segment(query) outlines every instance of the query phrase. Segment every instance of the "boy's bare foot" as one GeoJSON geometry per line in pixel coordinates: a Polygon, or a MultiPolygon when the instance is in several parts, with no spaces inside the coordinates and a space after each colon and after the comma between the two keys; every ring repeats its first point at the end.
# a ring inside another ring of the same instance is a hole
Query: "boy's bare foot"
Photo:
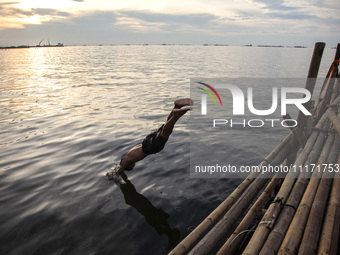
{"type": "Polygon", "coordinates": [[[191,106],[185,105],[187,106],[184,106],[178,109],[179,108],[174,108],[173,111],[174,116],[176,117],[180,117],[184,115],[187,111],[192,110],[192,106],[191,106]]]}
{"type": "Polygon", "coordinates": [[[192,106],[194,104],[192,100],[189,98],[181,98],[183,99],[179,99],[174,102],[175,106],[174,108],[177,109],[179,109],[183,107],[184,106],[192,106]]]}

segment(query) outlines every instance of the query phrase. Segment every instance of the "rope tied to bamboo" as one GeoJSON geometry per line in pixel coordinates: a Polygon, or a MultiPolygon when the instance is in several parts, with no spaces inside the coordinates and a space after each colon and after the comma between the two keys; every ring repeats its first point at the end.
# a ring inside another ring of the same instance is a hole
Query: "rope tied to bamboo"
{"type": "Polygon", "coordinates": [[[258,224],[267,224],[266,227],[270,229],[272,229],[275,223],[279,213],[281,209],[284,204],[283,203],[283,198],[281,197],[276,197],[278,198],[271,203],[275,204],[274,207],[272,215],[270,220],[266,221],[262,221],[258,224]]]}
{"type": "Polygon", "coordinates": [[[253,229],[247,230],[242,231],[236,235],[230,243],[230,245],[241,235],[248,232],[254,232],[255,230],[255,225],[251,228],[253,229]]]}

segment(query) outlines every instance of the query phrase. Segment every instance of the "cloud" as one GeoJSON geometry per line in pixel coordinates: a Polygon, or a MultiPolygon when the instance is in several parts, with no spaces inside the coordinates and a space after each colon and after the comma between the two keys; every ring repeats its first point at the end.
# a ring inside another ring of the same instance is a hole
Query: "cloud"
{"type": "Polygon", "coordinates": [[[35,15],[48,16],[58,16],[67,17],[71,15],[69,13],[60,11],[56,9],[44,8],[34,8],[30,10],[32,11],[31,15],[35,15]]]}
{"type": "Polygon", "coordinates": [[[0,31],[1,29],[12,28],[24,28],[23,24],[17,19],[25,18],[30,17],[31,13],[32,12],[18,8],[14,6],[19,3],[17,2],[3,2],[5,3],[0,3],[0,10],[1,14],[0,19],[0,31]]]}
{"type": "MultiPolygon", "coordinates": [[[[277,36],[296,36],[309,38],[314,37],[332,36],[332,38],[339,38],[339,15],[326,15],[331,12],[333,0],[325,1],[281,0],[277,1],[261,0],[248,1],[248,7],[243,1],[241,5],[235,5],[229,10],[230,4],[225,5],[225,12],[223,8],[224,1],[214,0],[215,8],[221,7],[219,12],[214,12],[213,9],[203,8],[205,4],[212,4],[199,0],[200,8],[185,9],[180,6],[177,12],[175,8],[165,9],[138,9],[137,7],[120,9],[100,10],[95,11],[86,9],[86,4],[91,0],[87,0],[85,5],[81,4],[83,9],[63,9],[41,8],[21,9],[16,7],[17,2],[0,3],[0,43],[7,38],[21,38],[23,44],[30,43],[29,38],[36,44],[42,38],[53,38],[66,44],[127,43],[194,43],[198,42],[202,43],[212,41],[225,42],[233,37],[238,38],[272,37],[277,40],[277,36]],[[22,28],[20,32],[14,29],[22,28]]],[[[244,43],[249,43],[250,38],[244,43]]],[[[78,2],[84,2],[77,0],[71,0],[78,2]]]]}
{"type": "Polygon", "coordinates": [[[311,17],[312,18],[316,17],[323,18],[332,18],[339,19],[338,11],[336,7],[338,4],[338,0],[279,0],[275,1],[265,0],[253,0],[253,2],[262,4],[262,9],[267,13],[275,14],[284,18],[290,19],[293,18],[302,19],[311,17]]]}
{"type": "Polygon", "coordinates": [[[308,36],[312,35],[320,37],[327,33],[327,37],[332,30],[334,34],[340,33],[339,27],[340,23],[339,15],[335,13],[336,5],[334,0],[320,0],[316,1],[310,0],[280,0],[276,1],[264,0],[253,0],[253,3],[258,4],[259,8],[256,12],[246,12],[242,10],[238,10],[238,16],[249,21],[249,26],[254,26],[257,30],[259,34],[266,34],[270,33],[275,34],[279,34],[296,35],[296,34],[308,36]]]}
{"type": "Polygon", "coordinates": [[[1,17],[12,16],[19,17],[17,16],[23,15],[27,15],[27,16],[31,15],[31,12],[29,11],[23,10],[14,6],[19,3],[17,2],[3,2],[5,3],[0,3],[0,4],[1,17]]]}
{"type": "Polygon", "coordinates": [[[214,15],[206,13],[194,14],[182,14],[178,15],[174,14],[169,14],[157,13],[146,11],[127,10],[118,12],[124,16],[126,16],[136,18],[144,21],[153,22],[176,23],[182,23],[195,25],[199,26],[207,24],[218,17],[214,15]]]}
{"type": "Polygon", "coordinates": [[[0,19],[0,30],[7,29],[13,29],[11,28],[20,29],[24,29],[26,24],[40,24],[52,20],[63,19],[71,15],[68,13],[57,9],[45,8],[37,8],[23,9],[16,6],[21,3],[18,2],[4,2],[0,4],[0,10],[1,14],[0,19]]]}
{"type": "Polygon", "coordinates": [[[263,6],[264,10],[265,9],[281,11],[286,10],[297,10],[301,9],[301,7],[297,7],[289,6],[286,5],[285,0],[274,0],[276,1],[268,0],[254,0],[254,2],[265,4],[263,6]]]}
{"type": "Polygon", "coordinates": [[[205,13],[199,14],[186,14],[188,15],[180,14],[181,15],[173,14],[167,14],[157,13],[146,11],[126,10],[117,12],[118,16],[116,25],[117,27],[121,26],[125,29],[129,29],[137,33],[150,33],[156,31],[163,33],[170,33],[176,31],[181,31],[191,29],[193,30],[201,28],[200,29],[207,27],[213,23],[218,17],[214,15],[205,13]]]}
{"type": "Polygon", "coordinates": [[[103,27],[107,28],[110,27],[116,22],[117,18],[117,13],[114,11],[95,11],[97,12],[92,12],[83,14],[78,16],[73,16],[67,21],[65,22],[69,25],[78,26],[85,26],[96,27],[99,29],[103,27]]]}

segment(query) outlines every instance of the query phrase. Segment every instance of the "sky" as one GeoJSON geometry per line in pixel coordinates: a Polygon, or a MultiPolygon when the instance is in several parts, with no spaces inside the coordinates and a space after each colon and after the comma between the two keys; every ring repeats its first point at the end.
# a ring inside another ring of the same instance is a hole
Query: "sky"
{"type": "Polygon", "coordinates": [[[16,1],[0,0],[0,46],[35,45],[44,40],[42,44],[47,43],[56,44],[60,42],[66,45],[128,44],[214,44],[243,45],[247,44],[260,45],[306,46],[311,47],[318,41],[326,42],[326,47],[335,47],[340,41],[340,29],[339,0],[279,0],[275,1],[265,0],[20,0],[16,1]]]}

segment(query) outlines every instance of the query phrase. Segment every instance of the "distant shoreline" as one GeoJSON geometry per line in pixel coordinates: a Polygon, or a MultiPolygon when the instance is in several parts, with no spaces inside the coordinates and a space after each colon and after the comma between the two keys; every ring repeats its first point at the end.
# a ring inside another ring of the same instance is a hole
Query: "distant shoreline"
{"type": "MultiPolygon", "coordinates": [[[[238,45],[216,44],[105,44],[73,45],[68,45],[64,46],[64,44],[63,43],[59,43],[55,45],[37,45],[33,46],[29,45],[9,46],[0,46],[0,50],[3,49],[15,49],[36,48],[48,48],[73,46],[223,46],[227,47],[230,46],[245,47],[249,47],[270,48],[287,48],[304,49],[309,48],[309,47],[301,45],[290,46],[278,45],[268,45],[264,44],[256,45],[249,44],[243,45],[238,45]]],[[[332,49],[336,49],[336,47],[329,47],[332,49]]]]}
{"type": "Polygon", "coordinates": [[[32,46],[26,45],[14,46],[0,47],[0,49],[15,49],[30,48],[38,48],[53,47],[64,47],[63,43],[59,43],[56,45],[40,45],[32,46]]]}

